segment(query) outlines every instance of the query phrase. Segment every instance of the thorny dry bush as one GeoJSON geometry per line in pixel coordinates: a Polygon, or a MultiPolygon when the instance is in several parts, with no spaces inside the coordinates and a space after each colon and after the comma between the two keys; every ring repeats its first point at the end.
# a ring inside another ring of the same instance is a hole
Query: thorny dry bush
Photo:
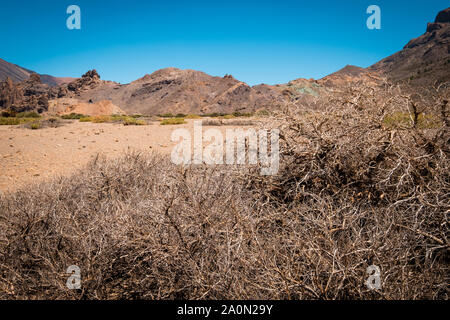
{"type": "Polygon", "coordinates": [[[274,204],[281,216],[281,221],[291,229],[286,235],[300,233],[298,237],[286,236],[280,246],[280,253],[285,251],[279,265],[296,265],[283,275],[289,287],[301,279],[301,285],[311,288],[309,297],[322,298],[358,298],[381,297],[387,299],[448,299],[448,265],[449,261],[448,218],[450,211],[450,174],[449,157],[450,137],[448,111],[449,105],[449,88],[443,86],[431,88],[422,94],[407,94],[399,87],[384,84],[380,87],[352,86],[342,92],[333,92],[327,99],[322,97],[316,106],[286,108],[279,122],[283,133],[282,163],[279,174],[269,179],[254,178],[256,192],[263,190],[261,200],[274,204]],[[383,290],[370,294],[361,289],[362,276],[368,265],[377,265],[382,269],[383,290]],[[386,126],[386,119],[400,113],[409,115],[409,124],[400,123],[396,126],[386,126]],[[423,113],[429,114],[433,120],[430,129],[419,129],[418,122],[423,113]]]}
{"type": "Polygon", "coordinates": [[[448,215],[450,208],[449,167],[448,92],[439,88],[435,93],[435,99],[426,106],[442,117],[442,126],[430,129],[420,129],[413,123],[421,103],[392,87],[378,88],[356,88],[334,95],[316,111],[291,107],[274,124],[282,128],[282,155],[279,175],[262,178],[256,168],[214,167],[176,167],[167,159],[156,155],[128,154],[114,162],[99,158],[74,176],[35,186],[0,198],[0,299],[341,299],[448,299],[448,215]],[[71,265],[80,266],[82,273],[82,289],[67,290],[65,269],[71,265]],[[390,113],[411,111],[411,126],[385,127],[383,120],[390,113]],[[365,285],[369,265],[378,265],[381,270],[381,290],[369,291],[365,285]]]}

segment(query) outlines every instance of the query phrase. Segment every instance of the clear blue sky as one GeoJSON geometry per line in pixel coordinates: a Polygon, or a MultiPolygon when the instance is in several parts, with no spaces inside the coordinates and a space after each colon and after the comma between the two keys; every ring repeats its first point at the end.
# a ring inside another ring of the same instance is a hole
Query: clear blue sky
{"type": "Polygon", "coordinates": [[[103,79],[127,83],[161,68],[170,67],[200,70],[212,75],[222,76],[228,73],[241,80],[253,85],[261,83],[284,83],[297,78],[320,78],[349,64],[366,67],[399,50],[411,39],[424,33],[428,22],[434,21],[436,14],[448,6],[448,0],[302,0],[290,1],[286,0],[258,1],[234,0],[183,1],[173,0],[156,1],[132,0],[0,0],[0,58],[38,72],[59,76],[79,76],[90,69],[96,68],[103,79]],[[382,30],[368,30],[366,26],[366,8],[372,4],[379,5],[382,11],[382,30]],[[82,29],[70,31],[66,26],[66,8],[72,4],[80,5],[82,15],[82,29]]]}

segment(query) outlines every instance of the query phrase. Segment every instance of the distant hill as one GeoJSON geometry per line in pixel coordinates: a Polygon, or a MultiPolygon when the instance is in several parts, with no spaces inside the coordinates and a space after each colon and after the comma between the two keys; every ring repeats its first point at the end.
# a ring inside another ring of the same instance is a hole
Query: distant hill
{"type": "MultiPolygon", "coordinates": [[[[36,73],[36,72],[26,69],[14,64],[8,62],[0,58],[0,81],[5,81],[8,77],[12,79],[13,82],[19,82],[24,81],[29,79],[31,74],[36,73]]],[[[59,78],[48,75],[40,75],[42,83],[47,84],[50,86],[56,86],[75,80],[72,78],[59,78]]]]}
{"type": "Polygon", "coordinates": [[[450,81],[450,7],[438,13],[434,23],[429,23],[424,34],[417,38],[412,40],[400,51],[382,60],[369,68],[368,71],[376,71],[387,76],[390,80],[397,81],[408,81],[413,84],[424,85],[429,85],[435,82],[446,82],[450,81]]]}
{"type": "Polygon", "coordinates": [[[61,96],[75,98],[85,102],[97,102],[105,100],[109,100],[127,113],[135,113],[152,114],[169,113],[202,114],[218,112],[229,113],[236,111],[249,112],[259,109],[270,108],[275,104],[283,101],[281,93],[269,86],[263,85],[251,87],[229,75],[222,77],[215,77],[199,71],[189,70],[182,70],[175,68],[166,68],[147,75],[131,83],[122,85],[111,81],[101,81],[97,73],[93,71],[85,75],[80,79],[61,87],[61,96]]]}

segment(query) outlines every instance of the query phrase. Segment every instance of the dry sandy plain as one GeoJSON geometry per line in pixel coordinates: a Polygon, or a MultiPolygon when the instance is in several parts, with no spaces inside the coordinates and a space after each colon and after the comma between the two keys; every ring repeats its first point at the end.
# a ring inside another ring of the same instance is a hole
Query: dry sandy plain
{"type": "MultiPolygon", "coordinates": [[[[15,191],[23,187],[34,183],[48,180],[60,175],[69,175],[81,168],[98,155],[103,155],[110,158],[117,157],[127,151],[154,151],[170,155],[172,149],[177,143],[171,141],[171,134],[173,130],[180,128],[188,128],[193,135],[194,120],[186,120],[188,124],[162,126],[157,121],[145,126],[125,126],[121,124],[107,123],[84,123],[76,121],[66,120],[64,125],[56,128],[47,128],[36,130],[32,130],[16,126],[0,126],[0,193],[15,191]]],[[[209,127],[205,126],[203,128],[213,128],[220,129],[223,133],[232,126],[219,126],[209,127]]]]}

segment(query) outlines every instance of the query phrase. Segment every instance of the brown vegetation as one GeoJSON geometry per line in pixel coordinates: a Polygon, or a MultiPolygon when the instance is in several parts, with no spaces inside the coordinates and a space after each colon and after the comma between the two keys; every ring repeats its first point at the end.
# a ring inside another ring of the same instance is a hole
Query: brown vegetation
{"type": "Polygon", "coordinates": [[[98,159],[74,176],[39,185],[2,197],[0,203],[0,299],[49,298],[54,299],[381,299],[448,299],[448,273],[449,247],[447,218],[450,208],[448,89],[442,87],[429,94],[426,102],[402,93],[397,87],[353,88],[329,98],[329,104],[302,109],[287,108],[274,124],[282,129],[282,157],[279,175],[267,178],[257,175],[257,168],[213,167],[176,167],[167,159],[156,155],[130,154],[114,161],[98,159]],[[82,289],[74,291],[66,289],[66,268],[75,264],[82,269],[82,289]],[[381,267],[382,290],[371,291],[366,288],[367,268],[370,264],[381,267]],[[441,117],[441,127],[423,128],[416,126],[420,108],[426,106],[428,112],[441,117]],[[411,115],[412,124],[399,127],[384,125],[385,116],[404,111],[411,115]]]}

